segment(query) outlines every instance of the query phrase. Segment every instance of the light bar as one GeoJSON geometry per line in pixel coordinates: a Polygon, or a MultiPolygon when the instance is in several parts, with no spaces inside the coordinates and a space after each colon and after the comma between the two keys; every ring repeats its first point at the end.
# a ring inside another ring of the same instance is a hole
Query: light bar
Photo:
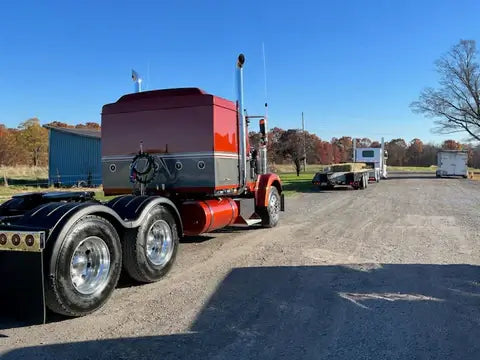
{"type": "Polygon", "coordinates": [[[4,231],[0,230],[0,251],[17,251],[36,252],[40,252],[44,249],[45,243],[45,232],[35,232],[13,231],[4,231]]]}

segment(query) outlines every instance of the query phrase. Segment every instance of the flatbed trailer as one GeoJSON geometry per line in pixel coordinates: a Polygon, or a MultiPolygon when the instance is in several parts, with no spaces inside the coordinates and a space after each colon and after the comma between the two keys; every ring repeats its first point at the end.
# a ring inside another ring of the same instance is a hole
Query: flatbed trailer
{"type": "Polygon", "coordinates": [[[368,188],[369,176],[371,169],[364,169],[360,170],[342,172],[322,171],[316,173],[312,180],[312,183],[317,186],[321,189],[332,189],[336,186],[350,186],[355,190],[359,189],[363,189],[368,188]]]}

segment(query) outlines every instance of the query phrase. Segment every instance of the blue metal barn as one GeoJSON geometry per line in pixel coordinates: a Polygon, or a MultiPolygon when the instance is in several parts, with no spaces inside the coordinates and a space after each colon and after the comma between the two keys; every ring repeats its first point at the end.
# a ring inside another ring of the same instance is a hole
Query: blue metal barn
{"type": "Polygon", "coordinates": [[[97,130],[87,129],[76,129],[45,126],[49,131],[49,185],[59,184],[67,186],[96,186],[101,185],[102,181],[101,160],[101,132],[97,130]]]}

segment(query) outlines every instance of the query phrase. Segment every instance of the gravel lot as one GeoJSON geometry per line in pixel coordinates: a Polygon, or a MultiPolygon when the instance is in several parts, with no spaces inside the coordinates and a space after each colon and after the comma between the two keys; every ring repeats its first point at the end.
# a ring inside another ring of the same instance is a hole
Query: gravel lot
{"type": "Polygon", "coordinates": [[[411,174],[372,184],[366,191],[342,190],[304,193],[287,201],[281,224],[275,229],[230,230],[183,241],[173,271],[161,282],[144,286],[120,285],[104,308],[90,316],[74,319],[59,319],[42,326],[19,327],[0,319],[0,354],[2,359],[184,359],[479,359],[480,349],[480,236],[477,225],[480,208],[480,183],[462,179],[437,179],[423,174],[411,174]]]}

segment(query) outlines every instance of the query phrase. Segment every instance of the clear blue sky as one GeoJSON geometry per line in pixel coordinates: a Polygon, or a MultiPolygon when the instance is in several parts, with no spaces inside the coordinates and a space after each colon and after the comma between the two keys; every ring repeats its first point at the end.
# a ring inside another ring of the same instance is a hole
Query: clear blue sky
{"type": "Polygon", "coordinates": [[[43,124],[56,120],[73,124],[88,121],[100,122],[101,106],[133,90],[130,73],[133,67],[142,74],[149,88],[196,86],[223,97],[235,100],[234,65],[237,54],[244,51],[247,60],[245,74],[246,105],[250,113],[263,112],[264,86],[262,41],[266,50],[268,101],[271,126],[286,128],[300,127],[301,111],[305,113],[307,129],[325,139],[345,135],[377,139],[383,134],[387,140],[394,137],[440,142],[444,138],[430,133],[432,121],[411,113],[409,105],[424,87],[437,85],[434,61],[460,39],[480,39],[478,20],[480,2],[474,0],[370,1],[207,1],[18,1],[2,1],[0,29],[0,122],[12,128],[29,117],[38,116],[43,124]]]}

